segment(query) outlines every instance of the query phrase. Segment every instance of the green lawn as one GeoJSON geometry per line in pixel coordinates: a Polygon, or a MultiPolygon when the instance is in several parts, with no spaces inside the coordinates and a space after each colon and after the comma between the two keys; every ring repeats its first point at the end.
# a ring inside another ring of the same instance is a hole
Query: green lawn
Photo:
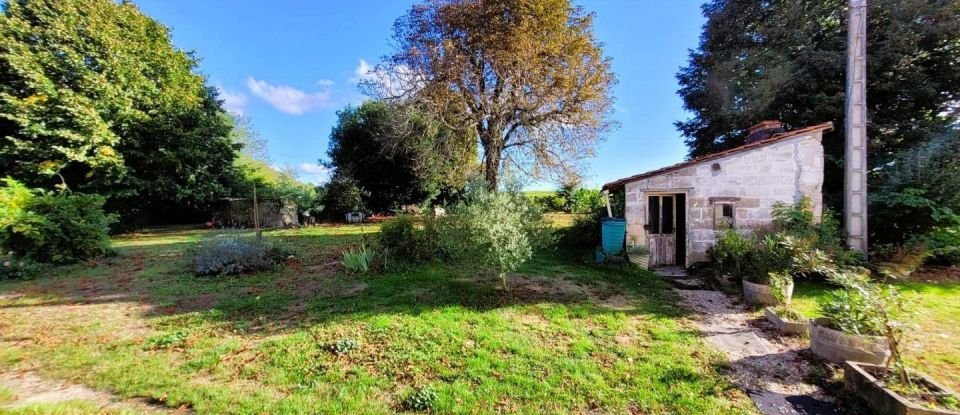
{"type": "MultiPolygon", "coordinates": [[[[918,330],[908,339],[911,343],[908,358],[911,364],[956,390],[960,390],[960,322],[960,282],[901,282],[896,285],[903,291],[917,313],[915,320],[918,330]]],[[[793,304],[802,313],[809,317],[817,317],[817,299],[823,297],[834,288],[824,283],[798,280],[795,290],[793,304]]]]}
{"type": "Polygon", "coordinates": [[[175,408],[187,404],[198,414],[384,413],[401,411],[401,402],[416,389],[428,387],[437,392],[434,413],[755,413],[750,401],[719,374],[723,359],[707,348],[678,305],[676,296],[656,277],[644,271],[602,268],[589,264],[589,254],[544,253],[510,278],[511,292],[499,290],[496,279],[481,270],[435,264],[384,275],[349,276],[339,264],[339,252],[377,230],[369,226],[325,226],[305,229],[267,232],[267,236],[296,244],[302,252],[302,264],[273,272],[227,278],[198,278],[191,275],[189,248],[211,231],[175,230],[128,235],[114,239],[120,255],[93,263],[57,268],[41,280],[0,283],[0,367],[32,369],[48,377],[67,379],[126,397],[146,397],[175,408]],[[330,345],[349,341],[358,347],[344,354],[333,353],[330,345]]]}

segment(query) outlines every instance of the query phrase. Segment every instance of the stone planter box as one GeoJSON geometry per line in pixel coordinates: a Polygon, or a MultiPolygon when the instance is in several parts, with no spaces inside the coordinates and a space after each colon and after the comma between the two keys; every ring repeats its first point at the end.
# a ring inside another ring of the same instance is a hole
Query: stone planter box
{"type": "MultiPolygon", "coordinates": [[[[743,295],[747,302],[753,304],[767,305],[768,306],[781,304],[773,293],[772,287],[765,285],[752,283],[744,279],[742,282],[743,288],[743,295]]],[[[792,297],[794,286],[792,281],[785,289],[785,301],[788,305],[792,297]]]]}
{"type": "MultiPolygon", "coordinates": [[[[879,413],[901,415],[960,415],[960,412],[943,409],[926,407],[912,401],[885,387],[884,382],[878,379],[875,375],[887,371],[884,366],[858,362],[848,361],[844,365],[844,383],[846,388],[852,391],[864,399],[879,413]]],[[[934,393],[944,395],[951,395],[960,399],[956,393],[920,373],[913,372],[911,375],[915,382],[921,382],[934,393]]]]}
{"type": "Polygon", "coordinates": [[[781,332],[786,334],[805,335],[809,333],[809,322],[807,319],[798,322],[785,320],[780,317],[772,307],[765,307],[764,313],[766,318],[781,332]]]}
{"type": "Polygon", "coordinates": [[[890,354],[885,338],[878,336],[861,336],[848,334],[826,327],[827,319],[820,318],[809,321],[809,333],[811,345],[811,352],[833,363],[842,364],[847,361],[854,361],[882,365],[889,359],[890,354]]]}

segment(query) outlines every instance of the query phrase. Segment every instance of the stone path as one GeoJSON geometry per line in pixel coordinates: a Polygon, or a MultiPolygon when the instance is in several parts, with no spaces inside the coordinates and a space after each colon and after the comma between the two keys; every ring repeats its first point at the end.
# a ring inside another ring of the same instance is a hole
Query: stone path
{"type": "Polygon", "coordinates": [[[808,347],[803,339],[772,335],[750,323],[755,319],[754,315],[735,299],[719,291],[706,290],[698,279],[688,277],[685,273],[673,267],[656,272],[674,284],[686,307],[698,313],[697,323],[706,340],[725,353],[731,362],[730,376],[733,382],[745,390],[764,415],[782,414],[813,415],[842,414],[833,401],[820,387],[805,382],[803,378],[811,372],[810,364],[797,353],[808,347]]]}
{"type": "Polygon", "coordinates": [[[41,404],[55,404],[69,402],[84,402],[105,411],[111,410],[124,411],[140,414],[188,414],[192,412],[188,407],[173,409],[154,404],[141,399],[124,399],[113,394],[97,391],[85,386],[66,382],[49,380],[27,371],[14,371],[12,372],[0,372],[0,388],[5,389],[14,394],[12,401],[0,405],[0,414],[5,409],[15,409],[28,407],[41,404]]]}

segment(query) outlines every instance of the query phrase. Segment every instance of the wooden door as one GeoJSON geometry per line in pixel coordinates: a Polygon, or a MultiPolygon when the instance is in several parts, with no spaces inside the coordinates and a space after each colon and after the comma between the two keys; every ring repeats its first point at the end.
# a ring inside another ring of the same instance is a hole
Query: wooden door
{"type": "Polygon", "coordinates": [[[678,209],[676,195],[653,195],[648,197],[647,211],[648,215],[647,225],[648,245],[650,252],[650,266],[677,265],[677,215],[678,209]]]}

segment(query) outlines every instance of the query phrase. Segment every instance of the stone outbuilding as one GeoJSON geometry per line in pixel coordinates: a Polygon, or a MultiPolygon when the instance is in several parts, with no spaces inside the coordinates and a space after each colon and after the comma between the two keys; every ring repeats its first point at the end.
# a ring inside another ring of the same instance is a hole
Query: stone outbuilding
{"type": "Polygon", "coordinates": [[[625,198],[625,216],[627,223],[627,245],[644,246],[651,250],[650,266],[671,265],[688,266],[696,262],[707,260],[707,251],[714,243],[717,231],[731,225],[738,229],[750,229],[769,225],[772,220],[772,207],[779,202],[793,204],[808,196],[812,202],[815,218],[819,219],[822,212],[822,189],[824,170],[824,153],[821,141],[823,133],[834,128],[831,122],[785,132],[778,121],[764,121],[752,127],[745,145],[652,171],[624,178],[604,185],[602,189],[612,191],[623,189],[625,198]]]}

